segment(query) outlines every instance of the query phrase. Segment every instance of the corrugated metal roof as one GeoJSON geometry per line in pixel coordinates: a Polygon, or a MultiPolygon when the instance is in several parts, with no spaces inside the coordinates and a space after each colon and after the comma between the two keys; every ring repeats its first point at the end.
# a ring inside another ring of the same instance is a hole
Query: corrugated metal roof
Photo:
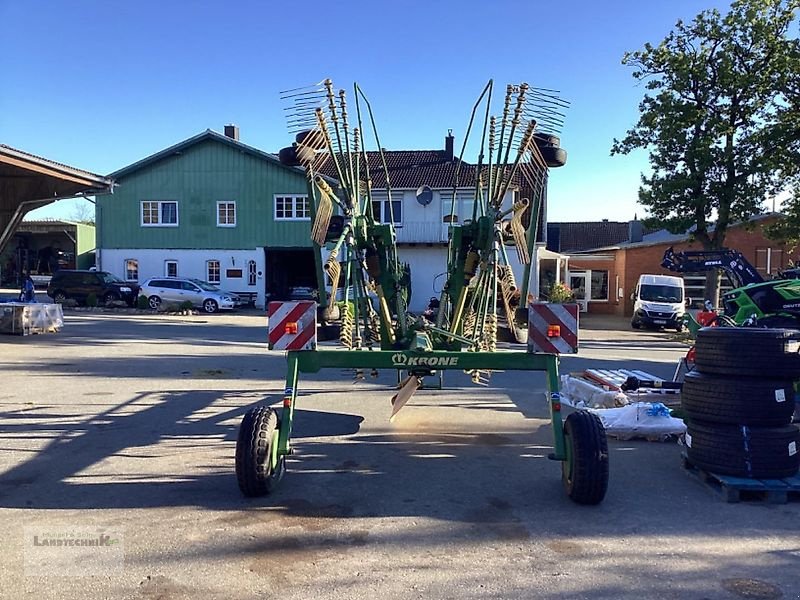
{"type": "Polygon", "coordinates": [[[5,144],[0,144],[0,155],[30,163],[51,168],[73,176],[79,176],[96,183],[103,187],[108,186],[112,183],[108,178],[58,162],[24,151],[14,148],[5,144]]]}

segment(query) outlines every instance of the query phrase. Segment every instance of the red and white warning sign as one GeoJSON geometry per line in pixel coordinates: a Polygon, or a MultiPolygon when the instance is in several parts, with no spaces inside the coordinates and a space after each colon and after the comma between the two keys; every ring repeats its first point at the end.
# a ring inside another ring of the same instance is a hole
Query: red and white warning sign
{"type": "Polygon", "coordinates": [[[579,308],[578,304],[558,304],[543,302],[534,302],[529,305],[529,324],[528,351],[552,354],[569,354],[578,352],[579,308]]]}
{"type": "Polygon", "coordinates": [[[316,321],[317,303],[313,301],[289,301],[285,302],[268,302],[268,344],[270,349],[279,350],[314,350],[316,346],[316,321]]]}

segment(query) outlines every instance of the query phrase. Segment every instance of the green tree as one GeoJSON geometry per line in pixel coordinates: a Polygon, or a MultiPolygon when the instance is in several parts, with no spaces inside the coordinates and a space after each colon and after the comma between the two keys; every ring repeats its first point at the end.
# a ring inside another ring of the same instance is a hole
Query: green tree
{"type": "MultiPolygon", "coordinates": [[[[647,43],[642,50],[625,54],[621,63],[633,67],[633,78],[645,82],[646,93],[640,104],[640,119],[622,140],[614,140],[611,154],[626,154],[637,149],[648,149],[651,174],[643,174],[638,198],[648,211],[648,222],[679,234],[693,228],[693,236],[706,250],[722,248],[729,225],[762,212],[764,200],[785,187],[784,173],[789,157],[785,145],[776,143],[775,132],[785,132],[786,109],[791,102],[786,92],[796,86],[800,73],[798,41],[790,36],[800,0],[735,0],[725,16],[715,9],[701,12],[689,23],[678,21],[670,34],[657,47],[647,43]]],[[[710,274],[706,283],[706,296],[717,303],[719,292],[719,272],[710,274]]]]}

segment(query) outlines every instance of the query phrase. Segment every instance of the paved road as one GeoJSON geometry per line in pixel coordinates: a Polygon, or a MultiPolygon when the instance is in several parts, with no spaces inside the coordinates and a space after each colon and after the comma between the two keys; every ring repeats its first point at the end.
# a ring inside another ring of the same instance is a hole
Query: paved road
{"type": "MultiPolygon", "coordinates": [[[[420,392],[391,425],[388,420],[394,373],[354,384],[350,373],[330,371],[302,378],[293,457],[281,488],[270,498],[250,500],[239,495],[233,471],[235,436],[241,415],[256,402],[280,402],[284,383],[284,357],[266,351],[263,318],[253,315],[174,317],[70,314],[60,335],[0,339],[0,520],[4,545],[0,558],[0,598],[244,599],[249,598],[460,598],[800,598],[800,504],[725,504],[682,471],[677,444],[640,441],[611,442],[611,487],[603,505],[588,508],[571,503],[562,492],[559,465],[546,459],[552,443],[540,374],[497,373],[489,388],[475,388],[462,373],[447,377],[448,390],[420,392]],[[33,547],[29,532],[87,531],[102,528],[119,536],[123,553],[92,577],[63,577],[53,565],[48,576],[24,576],[26,561],[42,549],[33,547]]],[[[684,348],[667,334],[626,331],[622,320],[586,320],[581,355],[563,359],[562,369],[633,366],[667,377],[684,348]]]]}

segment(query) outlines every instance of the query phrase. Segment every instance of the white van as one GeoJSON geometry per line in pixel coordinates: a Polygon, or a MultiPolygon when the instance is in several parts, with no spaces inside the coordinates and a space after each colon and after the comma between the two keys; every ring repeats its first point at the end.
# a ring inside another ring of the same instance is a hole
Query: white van
{"type": "Polygon", "coordinates": [[[642,327],[670,328],[680,332],[683,328],[683,318],[685,311],[685,304],[684,283],[682,278],[673,276],[649,274],[641,274],[632,297],[634,301],[633,315],[631,324],[634,329],[638,329],[642,327]]]}

